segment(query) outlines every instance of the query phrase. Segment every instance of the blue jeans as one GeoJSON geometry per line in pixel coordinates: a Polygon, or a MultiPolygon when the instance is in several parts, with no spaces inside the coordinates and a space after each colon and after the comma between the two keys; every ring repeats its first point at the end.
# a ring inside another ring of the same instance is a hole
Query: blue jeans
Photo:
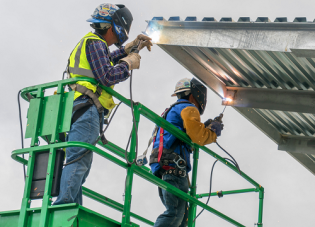
{"type": "MultiPolygon", "coordinates": [[[[187,206],[187,202],[179,198],[171,193],[163,189],[159,188],[160,196],[162,202],[166,208],[166,211],[158,217],[154,225],[154,227],[182,227],[186,226],[186,220],[184,220],[185,210],[186,212],[187,206]]],[[[164,175],[162,179],[166,182],[185,192],[186,194],[188,191],[188,182],[186,177],[179,177],[169,174],[165,175],[164,175]]]]}
{"type": "MultiPolygon", "coordinates": [[[[82,185],[85,181],[90,171],[91,166],[93,157],[93,152],[91,151],[86,155],[78,161],[68,165],[63,168],[61,179],[60,188],[60,193],[57,199],[54,203],[54,205],[69,203],[77,203],[82,205],[82,185]]],[[[72,124],[69,132],[66,139],[68,141],[77,141],[84,142],[92,144],[97,138],[99,134],[99,113],[98,113],[95,105],[93,105],[80,117],[72,124]]],[[[70,147],[66,149],[66,162],[69,162],[81,156],[88,151],[84,148],[78,147],[70,147]]],[[[88,101],[88,99],[83,99],[74,101],[74,106],[88,101]]]]}

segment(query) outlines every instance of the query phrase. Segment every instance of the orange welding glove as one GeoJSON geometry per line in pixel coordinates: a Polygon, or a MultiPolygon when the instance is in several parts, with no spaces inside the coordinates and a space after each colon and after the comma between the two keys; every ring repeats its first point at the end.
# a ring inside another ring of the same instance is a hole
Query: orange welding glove
{"type": "Polygon", "coordinates": [[[130,53],[129,55],[124,58],[120,59],[118,63],[125,62],[128,64],[129,70],[138,69],[139,69],[140,65],[140,61],[141,57],[138,53],[130,53]]]}
{"type": "Polygon", "coordinates": [[[131,42],[126,44],[125,48],[125,52],[128,54],[129,54],[133,46],[134,46],[138,45],[140,41],[142,41],[140,45],[139,50],[144,49],[142,48],[147,47],[148,50],[151,51],[151,46],[153,46],[152,42],[150,41],[153,40],[149,37],[145,35],[141,34],[139,34],[136,39],[131,42]]]}
{"type": "Polygon", "coordinates": [[[217,134],[208,128],[205,128],[205,126],[200,120],[200,114],[197,108],[195,107],[189,106],[187,107],[181,111],[181,116],[183,120],[183,124],[185,129],[186,129],[186,133],[190,138],[193,142],[201,146],[215,142],[216,142],[217,134]]]}

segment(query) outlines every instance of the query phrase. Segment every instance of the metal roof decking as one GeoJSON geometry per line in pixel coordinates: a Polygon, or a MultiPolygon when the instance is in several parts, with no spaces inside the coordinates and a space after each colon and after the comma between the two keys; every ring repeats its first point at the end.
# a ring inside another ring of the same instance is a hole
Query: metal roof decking
{"type": "Polygon", "coordinates": [[[291,23],[284,17],[277,17],[273,23],[266,17],[258,17],[254,23],[249,17],[240,17],[236,23],[229,17],[222,18],[219,22],[214,17],[206,17],[199,21],[194,17],[188,17],[182,22],[179,17],[172,17],[167,21],[162,17],[154,17],[148,24],[145,32],[150,36],[154,33],[159,34],[158,45],[193,74],[205,83],[211,89],[222,98],[231,96],[234,100],[228,104],[232,106],[280,146],[277,149],[286,151],[315,175],[315,60],[315,22],[307,22],[306,17],[297,17],[291,23]]]}

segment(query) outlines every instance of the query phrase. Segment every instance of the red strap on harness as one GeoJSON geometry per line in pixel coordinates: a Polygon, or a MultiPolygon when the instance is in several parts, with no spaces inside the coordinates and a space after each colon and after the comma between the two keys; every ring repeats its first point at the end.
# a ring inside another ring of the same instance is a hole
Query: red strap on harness
{"type": "Polygon", "coordinates": [[[160,137],[159,148],[158,157],[158,161],[159,163],[162,155],[163,149],[163,141],[164,129],[162,128],[160,128],[160,137]]]}
{"type": "Polygon", "coordinates": [[[175,169],[176,168],[169,166],[165,166],[165,165],[161,167],[165,170],[175,169]]]}

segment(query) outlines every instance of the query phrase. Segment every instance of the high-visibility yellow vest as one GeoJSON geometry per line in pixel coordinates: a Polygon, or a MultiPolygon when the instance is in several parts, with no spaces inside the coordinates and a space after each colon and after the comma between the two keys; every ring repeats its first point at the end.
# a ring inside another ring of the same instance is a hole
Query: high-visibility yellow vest
{"type": "MultiPolygon", "coordinates": [[[[84,36],[74,49],[69,58],[68,70],[71,78],[78,77],[86,77],[95,78],[92,71],[86,55],[86,43],[88,39],[99,40],[103,42],[107,45],[106,41],[100,38],[96,35],[90,32],[84,36]]],[[[107,109],[110,110],[114,108],[116,104],[115,104],[111,95],[104,90],[102,90],[102,94],[100,95],[99,100],[102,106],[107,109]]],[[[85,81],[80,81],[76,83],[83,86],[84,86],[91,90],[95,93],[97,88],[97,86],[85,81]]],[[[83,94],[75,90],[74,100],[83,94]]],[[[114,85],[110,87],[113,89],[114,85]]],[[[112,62],[109,63],[113,66],[112,62]]]]}

